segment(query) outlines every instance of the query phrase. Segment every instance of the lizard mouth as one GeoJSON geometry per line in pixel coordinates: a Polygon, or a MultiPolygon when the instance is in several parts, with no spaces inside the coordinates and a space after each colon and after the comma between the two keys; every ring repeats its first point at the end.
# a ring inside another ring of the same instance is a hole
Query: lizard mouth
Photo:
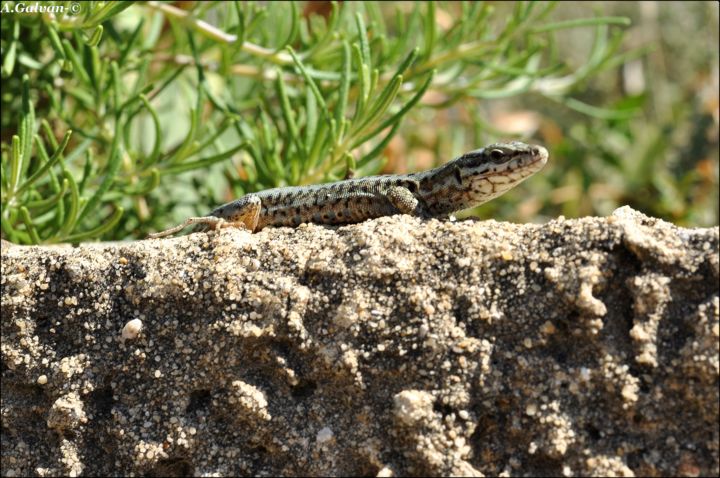
{"type": "Polygon", "coordinates": [[[531,151],[530,161],[526,164],[536,166],[538,170],[543,167],[547,162],[549,155],[547,149],[541,146],[534,146],[531,151]]]}
{"type": "Polygon", "coordinates": [[[526,177],[531,175],[542,169],[548,161],[549,154],[546,148],[539,146],[533,146],[528,153],[519,158],[517,158],[515,164],[508,168],[511,171],[515,170],[521,173],[526,177]]]}
{"type": "Polygon", "coordinates": [[[535,173],[544,167],[547,162],[549,155],[547,149],[541,146],[533,146],[528,150],[524,151],[507,163],[501,169],[492,170],[486,174],[486,176],[501,175],[507,175],[518,178],[518,177],[525,178],[535,173]]]}

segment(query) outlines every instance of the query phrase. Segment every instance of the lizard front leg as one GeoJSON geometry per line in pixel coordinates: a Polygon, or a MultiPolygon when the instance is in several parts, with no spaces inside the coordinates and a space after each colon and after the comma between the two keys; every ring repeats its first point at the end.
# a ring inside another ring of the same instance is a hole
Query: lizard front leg
{"type": "Polygon", "coordinates": [[[399,186],[391,186],[387,191],[386,196],[390,203],[395,207],[403,214],[407,214],[419,217],[429,217],[429,214],[425,206],[410,190],[405,187],[399,186]]]}
{"type": "Polygon", "coordinates": [[[250,194],[230,203],[228,203],[214,210],[207,216],[189,218],[181,224],[166,230],[156,233],[150,234],[149,238],[159,238],[174,234],[192,225],[202,225],[207,226],[201,230],[209,230],[227,227],[243,227],[252,232],[256,230],[259,220],[262,205],[260,198],[256,195],[250,194]]]}

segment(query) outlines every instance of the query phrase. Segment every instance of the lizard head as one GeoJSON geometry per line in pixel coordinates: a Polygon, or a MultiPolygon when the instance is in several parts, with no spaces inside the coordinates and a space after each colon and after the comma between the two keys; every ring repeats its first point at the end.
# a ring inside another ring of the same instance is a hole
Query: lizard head
{"type": "Polygon", "coordinates": [[[531,145],[516,141],[511,142],[492,144],[484,148],[469,152],[457,159],[455,175],[461,186],[466,191],[480,203],[493,198],[512,188],[544,167],[548,158],[548,152],[543,146],[531,145]]]}
{"type": "Polygon", "coordinates": [[[548,153],[544,147],[536,145],[531,145],[516,141],[492,144],[480,149],[466,153],[460,158],[459,166],[469,173],[477,175],[486,173],[495,174],[509,174],[516,172],[524,175],[522,179],[540,170],[547,163],[548,153]]]}

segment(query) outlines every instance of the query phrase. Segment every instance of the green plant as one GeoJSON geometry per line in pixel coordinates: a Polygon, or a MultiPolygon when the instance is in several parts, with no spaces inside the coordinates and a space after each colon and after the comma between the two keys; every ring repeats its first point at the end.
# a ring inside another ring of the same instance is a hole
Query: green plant
{"type": "MultiPolygon", "coordinates": [[[[2,236],[19,243],[76,242],[93,238],[116,239],[132,236],[141,237],[234,196],[264,188],[340,179],[350,170],[359,175],[377,173],[384,162],[381,154],[406,121],[418,121],[426,107],[444,108],[466,99],[491,100],[533,93],[589,114],[627,114],[587,105],[570,96],[574,87],[625,59],[617,54],[621,34],[609,26],[628,24],[623,17],[598,17],[560,23],[547,20],[554,3],[519,2],[501,15],[488,3],[400,3],[395,7],[372,2],[329,3],[326,13],[314,14],[297,2],[195,2],[186,11],[170,4],[151,1],[135,5],[131,2],[85,2],[79,14],[2,15],[3,90],[2,141],[2,236]],[[553,31],[577,27],[594,29],[594,48],[585,66],[569,72],[553,54],[553,31]],[[454,14],[440,26],[437,16],[440,7],[454,14]],[[428,94],[439,100],[428,106],[421,101],[428,94]]],[[[477,132],[491,130],[482,115],[474,115],[470,129],[477,132]]],[[[67,8],[72,2],[46,2],[67,8]]]]}

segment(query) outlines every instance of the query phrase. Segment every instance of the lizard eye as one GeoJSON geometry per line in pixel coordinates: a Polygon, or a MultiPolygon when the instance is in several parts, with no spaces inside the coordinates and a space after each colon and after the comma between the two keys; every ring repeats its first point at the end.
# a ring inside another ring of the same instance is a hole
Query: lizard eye
{"type": "Polygon", "coordinates": [[[505,155],[505,154],[502,150],[498,149],[494,149],[489,152],[490,157],[493,161],[498,162],[504,159],[505,155]]]}

